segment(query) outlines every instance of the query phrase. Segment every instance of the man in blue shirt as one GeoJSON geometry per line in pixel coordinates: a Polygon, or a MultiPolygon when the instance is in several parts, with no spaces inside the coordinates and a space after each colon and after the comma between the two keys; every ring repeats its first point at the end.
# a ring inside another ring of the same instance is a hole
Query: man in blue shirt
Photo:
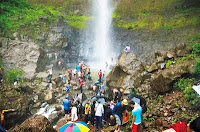
{"type": "Polygon", "coordinates": [[[70,109],[71,103],[68,99],[69,99],[69,96],[64,97],[66,98],[64,101],[63,99],[63,103],[65,114],[66,123],[68,120],[69,119],[70,119],[69,115],[70,113],[70,109]]]}
{"type": "Polygon", "coordinates": [[[111,117],[111,119],[115,118],[112,116],[114,115],[116,119],[116,130],[119,131],[120,131],[120,126],[122,125],[123,113],[126,109],[125,110],[125,105],[128,105],[128,101],[125,99],[121,102],[117,103],[113,109],[111,117]]]}
{"type": "Polygon", "coordinates": [[[132,123],[130,127],[132,130],[132,132],[140,132],[140,127],[141,119],[142,107],[138,104],[133,101],[129,101],[131,102],[129,103],[132,108],[133,108],[132,112],[133,120],[132,118],[132,123]]]}

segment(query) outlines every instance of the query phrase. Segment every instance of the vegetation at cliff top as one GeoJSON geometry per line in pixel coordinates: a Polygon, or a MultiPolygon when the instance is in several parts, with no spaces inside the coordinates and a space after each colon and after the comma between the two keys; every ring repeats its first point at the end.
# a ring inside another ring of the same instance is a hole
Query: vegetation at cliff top
{"type": "Polygon", "coordinates": [[[182,7],[184,3],[184,1],[178,0],[164,0],[166,1],[156,0],[152,1],[148,0],[139,1],[133,0],[122,0],[124,1],[120,1],[115,12],[113,16],[114,20],[114,24],[119,27],[123,27],[123,28],[135,30],[142,29],[153,30],[160,29],[160,28],[168,30],[173,29],[184,27],[190,25],[196,25],[200,24],[200,18],[198,14],[200,13],[200,7],[192,7],[183,9],[182,7]]]}
{"type": "MultiPolygon", "coordinates": [[[[0,23],[1,21],[0,30],[0,34],[2,35],[4,34],[11,35],[18,30],[21,34],[26,35],[27,31],[26,33],[24,30],[27,26],[32,33],[34,37],[41,29],[41,26],[43,30],[44,29],[48,27],[45,23],[49,24],[54,21],[58,21],[59,16],[60,17],[64,17],[67,23],[73,27],[76,28],[84,28],[85,25],[84,22],[89,19],[85,16],[75,15],[69,12],[68,11],[66,15],[64,11],[63,13],[62,7],[58,8],[54,6],[50,5],[46,5],[34,3],[34,2],[30,4],[28,1],[24,0],[11,0],[7,1],[1,1],[0,4],[0,23]],[[41,22],[42,19],[45,19],[45,22],[41,22]]],[[[55,2],[58,3],[59,1],[55,2]]]]}

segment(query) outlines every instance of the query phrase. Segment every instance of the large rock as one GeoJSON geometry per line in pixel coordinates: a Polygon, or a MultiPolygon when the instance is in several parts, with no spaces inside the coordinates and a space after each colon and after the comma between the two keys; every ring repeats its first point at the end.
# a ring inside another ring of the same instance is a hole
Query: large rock
{"type": "Polygon", "coordinates": [[[143,70],[143,66],[141,61],[140,61],[136,58],[135,54],[131,53],[127,54],[127,56],[124,52],[120,57],[118,61],[118,64],[121,69],[126,73],[130,75],[137,74],[138,72],[142,72],[143,70]]]}
{"type": "Polygon", "coordinates": [[[56,131],[50,123],[47,118],[41,115],[39,115],[29,118],[26,120],[20,125],[15,126],[15,127],[10,129],[9,131],[12,132],[22,132],[20,131],[27,132],[56,132],[56,131]]]}
{"type": "Polygon", "coordinates": [[[118,65],[113,68],[113,69],[108,75],[106,79],[106,83],[108,87],[117,87],[128,88],[132,88],[133,86],[137,86],[141,84],[142,80],[142,78],[141,74],[143,71],[143,66],[141,62],[142,61],[139,61],[133,53],[128,53],[130,54],[122,54],[120,57],[118,61],[118,65]]]}
{"type": "Polygon", "coordinates": [[[44,98],[47,103],[51,104],[55,102],[56,100],[55,101],[55,96],[53,92],[48,92],[44,98]]]}
{"type": "Polygon", "coordinates": [[[36,43],[32,42],[25,42],[18,40],[12,40],[4,38],[1,38],[0,40],[1,46],[2,44],[1,53],[2,57],[4,62],[6,66],[6,70],[11,69],[20,69],[24,71],[25,73],[25,77],[27,78],[31,78],[33,77],[37,67],[37,62],[40,55],[39,47],[36,43]]]}
{"type": "Polygon", "coordinates": [[[152,89],[158,91],[156,92],[163,93],[169,91],[172,89],[172,82],[176,80],[176,79],[180,77],[184,74],[191,74],[193,70],[194,62],[195,61],[187,61],[185,62],[184,62],[178,65],[175,65],[167,69],[163,70],[159,72],[152,78],[151,83],[151,87],[152,89]]]}

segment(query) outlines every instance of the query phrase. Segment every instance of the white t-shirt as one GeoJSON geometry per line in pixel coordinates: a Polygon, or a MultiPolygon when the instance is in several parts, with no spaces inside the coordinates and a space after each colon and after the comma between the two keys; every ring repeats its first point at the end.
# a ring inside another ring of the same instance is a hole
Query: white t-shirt
{"type": "Polygon", "coordinates": [[[100,103],[96,103],[95,105],[96,113],[95,111],[95,116],[102,116],[104,112],[104,109],[102,104],[100,103]]]}
{"type": "Polygon", "coordinates": [[[73,107],[71,111],[71,121],[76,121],[77,120],[78,120],[77,112],[77,108],[75,107],[73,107]],[[73,116],[75,115],[74,120],[73,120],[73,116]]]}

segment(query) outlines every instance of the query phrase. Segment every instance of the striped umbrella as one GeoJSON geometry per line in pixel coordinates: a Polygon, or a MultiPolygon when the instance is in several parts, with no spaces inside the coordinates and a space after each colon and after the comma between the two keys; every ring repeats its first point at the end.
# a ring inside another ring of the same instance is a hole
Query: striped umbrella
{"type": "Polygon", "coordinates": [[[66,122],[68,123],[64,125],[59,129],[59,132],[88,132],[90,130],[88,126],[85,122],[77,121],[71,122],[73,121],[68,121],[70,122],[66,122]]]}

